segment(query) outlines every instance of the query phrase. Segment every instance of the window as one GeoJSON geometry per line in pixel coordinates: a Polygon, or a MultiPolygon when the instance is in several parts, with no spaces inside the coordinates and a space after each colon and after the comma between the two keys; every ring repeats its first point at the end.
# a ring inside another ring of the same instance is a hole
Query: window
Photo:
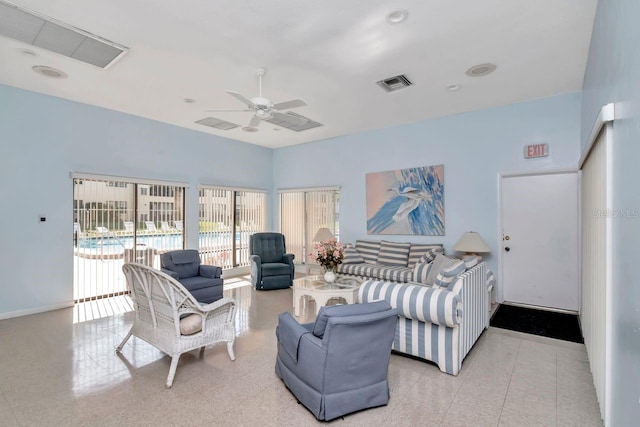
{"type": "Polygon", "coordinates": [[[296,264],[305,264],[309,253],[312,249],[312,240],[317,231],[323,227],[329,228],[339,240],[339,188],[323,189],[309,189],[297,191],[282,191],[279,195],[280,217],[280,232],[284,234],[287,242],[287,251],[294,254],[296,264]]]}
{"type": "Polygon", "coordinates": [[[108,181],[107,184],[108,187],[127,188],[127,184],[126,182],[114,181],[108,181]]]}
{"type": "Polygon", "coordinates": [[[149,187],[149,195],[151,196],[168,197],[174,197],[175,190],[175,186],[153,185],[149,187]]]}
{"type": "Polygon", "coordinates": [[[227,268],[231,268],[250,265],[249,260],[249,235],[266,230],[266,193],[258,191],[222,188],[218,187],[202,187],[199,191],[200,252],[203,263],[227,268]]]}

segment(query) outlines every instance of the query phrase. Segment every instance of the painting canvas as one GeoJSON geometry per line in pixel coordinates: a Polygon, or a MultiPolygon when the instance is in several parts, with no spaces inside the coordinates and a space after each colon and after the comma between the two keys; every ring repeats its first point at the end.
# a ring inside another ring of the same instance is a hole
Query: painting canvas
{"type": "Polygon", "coordinates": [[[383,172],[370,173],[366,175],[367,229],[368,234],[419,235],[444,235],[444,165],[438,165],[383,172]]]}

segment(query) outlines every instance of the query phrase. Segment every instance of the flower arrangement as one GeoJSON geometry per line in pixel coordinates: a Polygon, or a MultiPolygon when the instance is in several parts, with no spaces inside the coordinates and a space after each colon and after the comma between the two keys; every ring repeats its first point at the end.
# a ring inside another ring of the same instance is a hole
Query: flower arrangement
{"type": "Polygon", "coordinates": [[[332,239],[313,244],[314,252],[308,253],[309,257],[313,259],[327,271],[334,271],[339,264],[341,264],[344,257],[344,246],[335,239],[332,239]]]}

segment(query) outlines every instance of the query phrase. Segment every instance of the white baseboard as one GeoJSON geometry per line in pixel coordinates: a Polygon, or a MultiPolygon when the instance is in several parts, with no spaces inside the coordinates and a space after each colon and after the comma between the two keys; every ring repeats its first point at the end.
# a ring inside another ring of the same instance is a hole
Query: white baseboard
{"type": "Polygon", "coordinates": [[[29,315],[62,309],[72,307],[74,306],[74,301],[69,301],[67,302],[39,307],[21,310],[14,311],[10,312],[0,313],[0,320],[2,320],[29,315]]]}

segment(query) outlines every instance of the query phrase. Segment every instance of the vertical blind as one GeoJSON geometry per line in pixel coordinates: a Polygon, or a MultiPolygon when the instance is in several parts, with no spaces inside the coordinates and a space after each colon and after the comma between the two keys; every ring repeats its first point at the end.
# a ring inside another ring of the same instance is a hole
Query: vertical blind
{"type": "Polygon", "coordinates": [[[326,227],[339,239],[339,189],[310,189],[306,190],[281,192],[279,196],[280,214],[280,232],[285,235],[287,246],[287,251],[295,255],[295,263],[300,264],[310,262],[308,254],[312,249],[313,245],[312,239],[320,228],[326,227]]]}
{"type": "Polygon", "coordinates": [[[74,274],[74,301],[80,302],[128,293],[121,269],[124,262],[137,262],[156,268],[160,267],[159,255],[168,250],[183,249],[184,187],[180,185],[147,183],[121,178],[97,179],[92,177],[74,176],[73,181],[73,212],[74,274]]]}
{"type": "Polygon", "coordinates": [[[200,252],[203,264],[220,266],[225,269],[249,265],[249,235],[266,230],[266,194],[258,191],[243,190],[215,187],[201,187],[199,191],[200,252]]]}

